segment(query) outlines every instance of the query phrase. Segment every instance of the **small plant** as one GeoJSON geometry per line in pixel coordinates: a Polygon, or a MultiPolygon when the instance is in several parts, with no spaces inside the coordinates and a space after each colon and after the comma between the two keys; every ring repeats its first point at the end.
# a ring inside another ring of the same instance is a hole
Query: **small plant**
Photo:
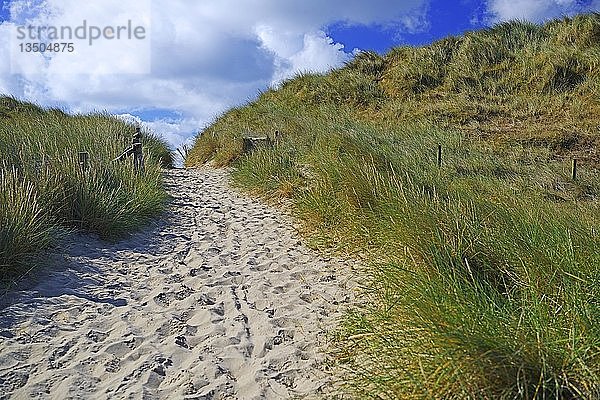
{"type": "Polygon", "coordinates": [[[3,167],[0,171],[0,229],[0,276],[5,279],[9,276],[14,276],[30,268],[32,260],[39,250],[47,247],[55,241],[60,229],[53,217],[49,215],[31,182],[25,182],[18,178],[19,172],[3,167]]]}

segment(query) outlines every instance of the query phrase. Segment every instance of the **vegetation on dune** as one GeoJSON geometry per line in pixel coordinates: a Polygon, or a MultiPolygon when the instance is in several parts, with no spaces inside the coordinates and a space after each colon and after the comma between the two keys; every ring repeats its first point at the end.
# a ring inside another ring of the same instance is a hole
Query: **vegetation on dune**
{"type": "Polygon", "coordinates": [[[162,210],[167,195],[162,185],[161,168],[172,164],[172,155],[164,141],[148,132],[143,132],[142,142],[145,146],[145,172],[137,174],[133,172],[130,164],[112,162],[131,142],[135,128],[112,116],[102,114],[70,116],[58,109],[46,109],[8,97],[0,97],[0,279],[4,281],[30,269],[36,256],[53,244],[70,230],[77,229],[95,233],[104,238],[111,239],[120,237],[139,227],[162,210]],[[78,152],[89,152],[89,164],[85,173],[79,165],[78,152]]]}
{"type": "Polygon", "coordinates": [[[600,14],[590,14],[552,21],[542,26],[523,22],[511,22],[418,48],[401,47],[384,56],[363,52],[343,68],[325,75],[303,74],[260,96],[255,102],[225,113],[199,136],[185,163],[194,164],[235,165],[234,176],[237,183],[270,196],[291,197],[314,245],[364,256],[364,305],[350,312],[337,333],[333,351],[345,375],[346,390],[358,398],[469,398],[587,399],[600,398],[600,213],[598,172],[600,131],[600,14]],[[243,155],[242,135],[247,132],[270,134],[278,129],[284,137],[274,145],[243,155]],[[569,159],[577,156],[582,167],[575,181],[570,176],[569,159]],[[443,145],[443,162],[439,168],[436,158],[437,145],[443,145]]]}

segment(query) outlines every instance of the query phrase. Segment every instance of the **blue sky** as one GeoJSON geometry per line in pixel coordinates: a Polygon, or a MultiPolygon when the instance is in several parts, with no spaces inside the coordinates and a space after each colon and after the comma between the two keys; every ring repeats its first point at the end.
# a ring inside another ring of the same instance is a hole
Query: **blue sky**
{"type": "Polygon", "coordinates": [[[7,7],[5,7],[5,4],[9,2],[2,2],[2,6],[0,8],[0,21],[3,21],[8,19],[9,17],[9,11],[7,7]]]}
{"type": "Polygon", "coordinates": [[[0,93],[9,94],[47,106],[58,105],[72,112],[106,111],[144,122],[176,146],[188,140],[217,116],[229,108],[252,100],[260,92],[302,71],[324,72],[344,64],[359,50],[372,50],[383,54],[395,45],[423,45],[444,37],[490,26],[497,22],[518,19],[540,22],[559,16],[589,11],[600,11],[600,0],[327,0],[99,0],[83,2],[79,0],[0,0],[0,93]],[[148,37],[136,43],[100,40],[93,46],[76,42],[77,55],[26,55],[28,59],[15,58],[15,42],[10,40],[14,27],[25,24],[44,26],[78,26],[84,21],[101,27],[122,25],[128,18],[148,30],[148,37]],[[139,70],[126,70],[135,65],[139,70]]]}
{"type": "Polygon", "coordinates": [[[482,2],[471,0],[431,0],[426,11],[425,20],[426,24],[415,31],[408,30],[396,27],[387,27],[379,25],[372,26],[350,25],[341,22],[333,24],[325,28],[327,33],[336,41],[344,44],[346,48],[356,48],[373,50],[381,54],[385,53],[394,46],[407,45],[424,45],[449,35],[458,35],[470,30],[480,29],[488,25],[484,23],[486,18],[485,9],[482,2]]]}

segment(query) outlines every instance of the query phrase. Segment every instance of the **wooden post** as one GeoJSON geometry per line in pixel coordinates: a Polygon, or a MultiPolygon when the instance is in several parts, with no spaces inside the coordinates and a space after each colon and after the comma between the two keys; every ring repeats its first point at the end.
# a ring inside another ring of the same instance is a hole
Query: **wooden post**
{"type": "Polygon", "coordinates": [[[244,137],[243,140],[243,153],[248,153],[252,151],[254,146],[253,141],[249,138],[244,137]]]}
{"type": "Polygon", "coordinates": [[[82,172],[86,172],[88,170],[89,154],[88,152],[79,152],[78,154],[79,158],[79,162],[80,168],[82,172]]]}
{"type": "Polygon", "coordinates": [[[259,136],[261,137],[253,136],[242,136],[243,144],[243,153],[250,153],[262,146],[272,146],[273,142],[268,135],[266,136],[259,136]]]}
{"type": "Polygon", "coordinates": [[[437,163],[438,167],[441,167],[442,163],[442,145],[440,144],[438,145],[437,154],[437,163]]]}
{"type": "Polygon", "coordinates": [[[144,167],[143,152],[141,140],[141,131],[138,126],[134,135],[132,144],[134,160],[133,161],[133,167],[135,172],[144,172],[144,167]]]}
{"type": "Polygon", "coordinates": [[[577,179],[577,159],[574,158],[572,161],[572,167],[571,171],[572,175],[572,179],[575,180],[577,179]]]}

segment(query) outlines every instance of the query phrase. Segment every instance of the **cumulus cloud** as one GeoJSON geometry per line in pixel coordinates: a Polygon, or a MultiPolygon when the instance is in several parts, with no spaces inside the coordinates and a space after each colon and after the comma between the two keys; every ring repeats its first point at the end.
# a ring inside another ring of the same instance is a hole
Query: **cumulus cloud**
{"type": "Polygon", "coordinates": [[[342,64],[350,59],[350,55],[345,52],[342,44],[336,43],[322,31],[310,32],[303,35],[303,37],[293,37],[291,40],[283,42],[278,40],[278,35],[272,29],[262,26],[257,28],[257,35],[261,40],[263,48],[270,52],[273,55],[275,68],[271,83],[276,84],[288,77],[301,72],[323,72],[342,64]]]}
{"type": "Polygon", "coordinates": [[[600,11],[600,0],[595,0],[590,3],[586,4],[578,0],[489,0],[487,4],[487,9],[490,16],[493,21],[504,21],[517,19],[538,22],[564,15],[568,15],[580,12],[591,11],[600,11]]]}
{"type": "Polygon", "coordinates": [[[58,104],[78,113],[99,110],[118,113],[160,108],[175,110],[181,114],[181,120],[150,120],[151,125],[177,146],[225,109],[253,98],[258,91],[302,71],[322,72],[341,65],[348,60],[353,49],[347,49],[323,33],[325,27],[334,23],[392,26],[407,31],[416,31],[425,21],[423,17],[428,0],[406,0],[402,1],[374,0],[367,2],[360,0],[206,0],[194,2],[187,0],[105,0],[99,2],[82,2],[78,0],[14,0],[10,2],[11,19],[0,24],[0,91],[47,105],[58,104]],[[145,41],[121,41],[99,40],[91,46],[76,42],[78,58],[63,54],[28,55],[27,62],[15,63],[15,43],[11,41],[16,26],[79,26],[84,21],[101,27],[123,25],[129,20],[148,29],[145,41]]]}

